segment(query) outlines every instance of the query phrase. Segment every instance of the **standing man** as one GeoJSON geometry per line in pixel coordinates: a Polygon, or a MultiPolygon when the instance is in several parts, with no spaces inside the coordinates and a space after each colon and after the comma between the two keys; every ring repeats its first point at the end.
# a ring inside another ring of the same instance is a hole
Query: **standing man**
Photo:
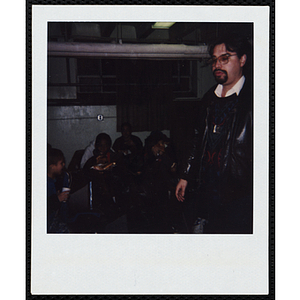
{"type": "Polygon", "coordinates": [[[195,129],[195,133],[188,159],[186,160],[182,174],[176,188],[176,196],[178,200],[187,204],[190,223],[193,227],[192,232],[197,233],[244,233],[249,234],[253,232],[253,148],[252,115],[253,98],[251,76],[247,76],[244,71],[246,67],[252,67],[249,62],[250,54],[250,44],[242,38],[230,36],[222,38],[210,46],[209,51],[211,57],[210,62],[215,79],[217,84],[206,93],[201,101],[203,105],[203,116],[199,115],[195,129]],[[189,199],[185,199],[188,183],[194,180],[197,175],[197,189],[189,199]]]}

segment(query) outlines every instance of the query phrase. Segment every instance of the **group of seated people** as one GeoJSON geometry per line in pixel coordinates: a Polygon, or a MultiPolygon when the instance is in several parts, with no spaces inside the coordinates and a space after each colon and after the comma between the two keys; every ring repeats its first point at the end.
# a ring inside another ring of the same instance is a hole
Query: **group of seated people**
{"type": "Polygon", "coordinates": [[[121,137],[117,138],[113,144],[109,135],[101,132],[96,138],[85,150],[77,167],[66,168],[63,152],[48,145],[47,182],[47,233],[94,232],[109,232],[106,226],[123,215],[126,215],[126,233],[174,233],[177,220],[180,213],[174,192],[177,182],[177,162],[174,150],[169,138],[160,131],[154,131],[146,138],[144,146],[140,139],[132,134],[132,129],[130,123],[124,123],[121,127],[121,137]]]}

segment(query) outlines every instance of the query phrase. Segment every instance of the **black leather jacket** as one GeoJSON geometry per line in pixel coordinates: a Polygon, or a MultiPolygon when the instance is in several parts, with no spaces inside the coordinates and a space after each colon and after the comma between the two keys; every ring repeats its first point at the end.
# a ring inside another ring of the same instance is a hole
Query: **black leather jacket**
{"type": "MultiPolygon", "coordinates": [[[[238,102],[235,107],[229,114],[227,124],[228,124],[225,142],[222,146],[223,150],[223,154],[220,163],[220,177],[218,191],[222,198],[231,200],[248,195],[252,195],[253,183],[253,131],[252,104],[253,100],[252,87],[250,83],[246,81],[238,97],[238,102]]],[[[204,186],[203,169],[203,158],[206,150],[208,130],[211,130],[211,124],[209,124],[210,116],[212,113],[212,100],[214,97],[214,92],[216,85],[206,93],[201,101],[206,108],[203,110],[206,116],[199,115],[198,125],[194,130],[194,136],[187,160],[185,162],[181,178],[191,182],[197,178],[197,183],[198,187],[204,186]]]]}

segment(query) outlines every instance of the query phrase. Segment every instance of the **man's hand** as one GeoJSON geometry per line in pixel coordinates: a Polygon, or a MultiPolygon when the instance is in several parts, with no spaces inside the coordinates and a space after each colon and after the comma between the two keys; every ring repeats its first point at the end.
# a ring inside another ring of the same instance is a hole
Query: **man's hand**
{"type": "Polygon", "coordinates": [[[178,201],[182,202],[186,199],[184,197],[186,188],[188,183],[186,180],[182,179],[181,178],[177,185],[176,189],[175,194],[178,200],[178,201]]]}

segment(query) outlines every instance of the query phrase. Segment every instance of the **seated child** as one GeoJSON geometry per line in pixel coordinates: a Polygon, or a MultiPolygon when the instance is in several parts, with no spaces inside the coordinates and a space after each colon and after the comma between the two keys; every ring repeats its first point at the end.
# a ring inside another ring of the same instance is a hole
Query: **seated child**
{"type": "Polygon", "coordinates": [[[107,133],[102,133],[97,136],[95,143],[95,148],[93,152],[94,155],[86,162],[83,168],[83,171],[87,181],[92,182],[93,190],[92,194],[93,196],[93,209],[107,210],[107,208],[111,203],[112,199],[116,200],[125,188],[123,179],[124,177],[124,168],[122,154],[113,152],[111,149],[112,142],[110,137],[107,133]]]}
{"type": "Polygon", "coordinates": [[[95,143],[95,147],[93,151],[93,155],[92,157],[88,159],[83,168],[84,171],[87,172],[93,167],[95,169],[99,171],[110,169],[115,165],[112,163],[116,163],[120,158],[120,155],[119,155],[111,150],[112,141],[109,135],[105,133],[100,133],[96,138],[95,143]]]}
{"type": "Polygon", "coordinates": [[[145,161],[140,178],[140,188],[144,195],[144,209],[151,216],[153,224],[153,229],[156,232],[165,232],[171,228],[171,222],[170,218],[171,212],[171,192],[174,193],[177,180],[176,173],[177,160],[169,138],[160,131],[152,131],[145,141],[145,161]]]}
{"type": "Polygon", "coordinates": [[[65,165],[65,161],[64,156],[61,150],[53,148],[48,150],[47,157],[47,233],[64,232],[69,232],[66,225],[67,219],[67,202],[69,195],[69,191],[62,191],[62,188],[69,188],[69,178],[67,173],[63,170],[65,165]]]}
{"type": "Polygon", "coordinates": [[[138,172],[141,168],[143,163],[143,145],[141,140],[136,136],[132,134],[132,129],[131,124],[127,123],[123,123],[121,126],[121,132],[122,136],[116,139],[112,147],[115,152],[123,154],[124,163],[128,169],[134,173],[138,172]]]}

